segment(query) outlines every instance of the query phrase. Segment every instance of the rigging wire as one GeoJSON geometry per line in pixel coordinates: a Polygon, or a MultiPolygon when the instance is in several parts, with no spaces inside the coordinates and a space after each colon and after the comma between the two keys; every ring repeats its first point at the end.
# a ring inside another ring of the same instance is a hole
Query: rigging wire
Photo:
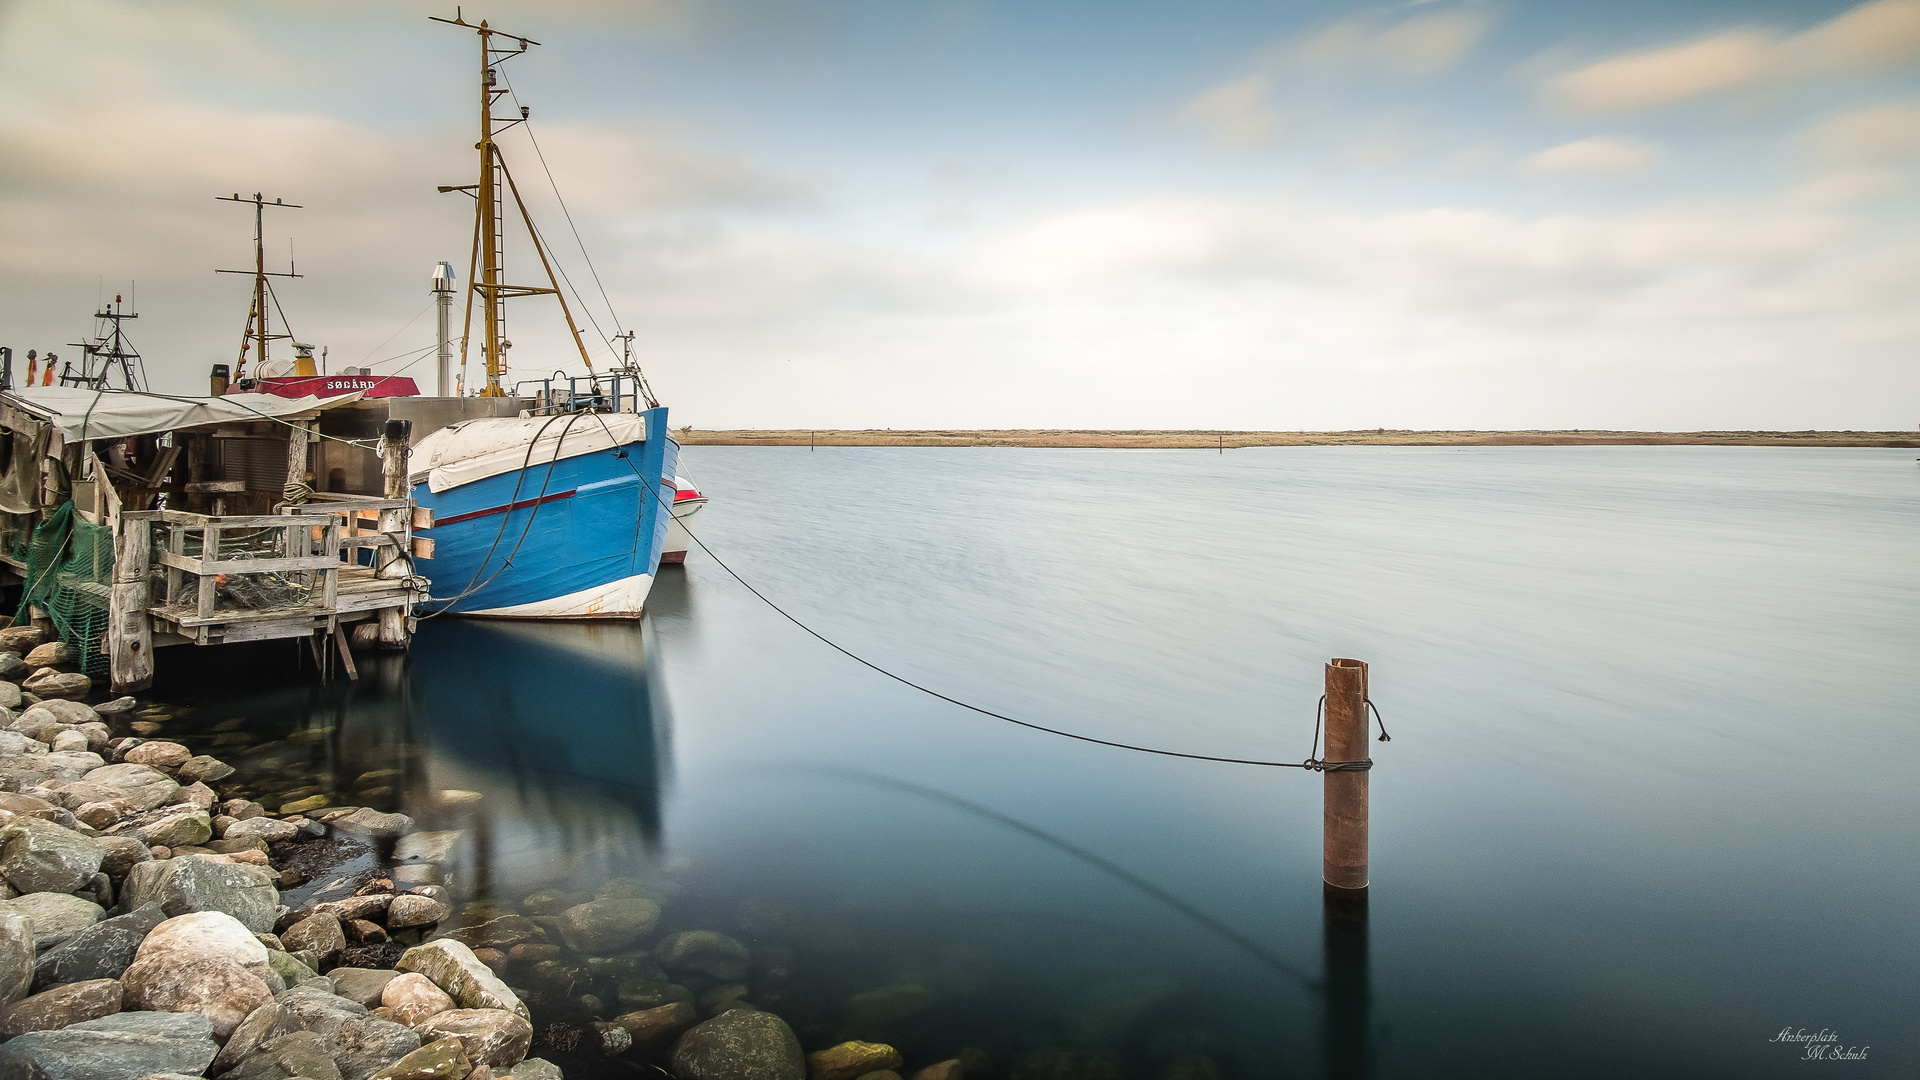
{"type": "MultiPolygon", "coordinates": [[[[606,305],[612,322],[617,328],[622,324],[587,249],[567,206],[535,136],[530,119],[523,118],[523,126],[547,177],[579,248],[606,305]]],[[[522,105],[509,79],[503,70],[502,76],[517,107],[522,105]]],[[[587,307],[576,289],[575,294],[577,299],[581,299],[583,311],[588,311],[587,307]]],[[[596,323],[596,331],[600,330],[596,323]]],[[[593,317],[589,314],[590,322],[593,317]]]]}
{"type": "MultiPolygon", "coordinates": [[[[430,298],[426,305],[404,324],[372,349],[368,353],[359,363],[363,365],[368,363],[368,357],[379,351],[408,328],[430,309],[435,305],[436,299],[430,298]]],[[[383,360],[375,363],[384,363],[389,361],[383,360]]],[[[390,356],[389,360],[398,358],[390,356]]],[[[435,348],[437,345],[428,348],[435,348]]]]}

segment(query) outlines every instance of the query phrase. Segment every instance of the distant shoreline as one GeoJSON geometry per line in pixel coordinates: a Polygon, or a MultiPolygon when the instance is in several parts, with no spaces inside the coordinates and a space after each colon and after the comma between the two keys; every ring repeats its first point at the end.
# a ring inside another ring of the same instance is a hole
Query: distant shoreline
{"type": "Polygon", "coordinates": [[[683,445],[774,446],[992,446],[1080,448],[1176,448],[1195,449],[1335,445],[1465,446],[1640,445],[1693,445],[1920,448],[1920,433],[1885,431],[1736,431],[1646,432],[1593,430],[1460,431],[1426,431],[1379,429],[1329,432],[1069,429],[787,430],[760,429],[708,430],[689,428],[673,433],[683,445]]]}

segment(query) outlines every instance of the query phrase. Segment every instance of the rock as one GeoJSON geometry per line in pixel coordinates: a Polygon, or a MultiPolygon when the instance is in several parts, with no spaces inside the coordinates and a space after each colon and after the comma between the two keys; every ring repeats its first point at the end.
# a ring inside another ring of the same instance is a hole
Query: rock
{"type": "Polygon", "coordinates": [[[203,783],[195,782],[181,788],[176,796],[176,802],[185,805],[190,805],[204,812],[210,812],[217,799],[216,793],[203,783]]]}
{"type": "Polygon", "coordinates": [[[342,922],[343,930],[350,941],[357,944],[381,944],[388,940],[387,930],[378,924],[367,920],[355,919],[342,922]]]}
{"type": "Polygon", "coordinates": [[[268,1004],[249,1014],[228,1038],[224,1046],[207,1069],[207,1075],[216,1076],[228,1072],[259,1047],[263,1041],[276,1034],[273,1029],[280,1013],[276,1004],[268,1004]]]}
{"type": "Polygon", "coordinates": [[[663,1006],[624,1014],[614,1018],[614,1022],[626,1028],[635,1044],[647,1049],[657,1050],[666,1048],[684,1031],[699,1022],[699,1015],[692,1003],[676,1002],[663,1006]]]}
{"type": "Polygon", "coordinates": [[[103,858],[102,850],[90,839],[74,831],[38,818],[20,818],[0,831],[0,872],[12,886],[22,892],[72,892],[84,886],[100,868],[103,858]]]}
{"type": "Polygon", "coordinates": [[[215,1037],[223,1040],[254,1010],[273,1000],[266,983],[238,963],[219,955],[181,956],[169,952],[137,959],[122,976],[127,1005],[132,1009],[168,1012],[195,1012],[212,1020],[215,1037]]]}
{"type": "Polygon", "coordinates": [[[803,1080],[806,1076],[806,1061],[798,1041],[787,1024],[772,1013],[738,1010],[726,1013],[691,1028],[675,1044],[671,1057],[672,1073],[681,1080],[739,1080],[745,1076],[760,1080],[803,1080]]]}
{"type": "Polygon", "coordinates": [[[45,699],[59,698],[78,699],[86,697],[91,691],[93,683],[90,677],[77,673],[63,673],[44,667],[22,683],[22,690],[45,699]]]}
{"type": "Polygon", "coordinates": [[[259,803],[242,799],[229,799],[221,804],[221,809],[224,814],[238,820],[248,820],[260,817],[265,814],[265,808],[259,803]]]}
{"type": "Polygon", "coordinates": [[[302,814],[328,806],[331,802],[330,796],[321,794],[281,804],[277,812],[283,816],[288,816],[302,814]]]}
{"type": "Polygon", "coordinates": [[[31,919],[35,946],[38,950],[50,949],[69,939],[99,921],[105,910],[99,905],[81,898],[61,893],[31,893],[12,900],[0,901],[0,914],[24,915],[31,919]]]}
{"type": "Polygon", "coordinates": [[[310,950],[320,953],[323,958],[337,955],[347,944],[339,918],[330,913],[322,912],[310,916],[286,930],[280,936],[288,951],[295,952],[310,950]]]}
{"type": "Polygon", "coordinates": [[[747,947],[732,938],[714,931],[689,931],[672,935],[660,942],[654,951],[654,956],[661,966],[671,971],[690,971],[723,980],[737,980],[745,977],[749,966],[750,955],[747,947]]]}
{"type": "Polygon", "coordinates": [[[267,962],[271,969],[289,985],[295,985],[320,977],[317,972],[307,965],[300,959],[285,951],[269,950],[267,962]]]}
{"type": "Polygon", "coordinates": [[[130,825],[124,824],[116,828],[116,835],[131,835],[152,846],[164,846],[175,849],[202,845],[211,839],[212,831],[210,814],[197,806],[185,805],[164,808],[130,825]]]}
{"type": "Polygon", "coordinates": [[[398,838],[414,827],[414,820],[406,815],[397,813],[383,813],[367,808],[360,808],[330,822],[335,828],[353,835],[369,836],[381,840],[398,838]]]}
{"type": "Polygon", "coordinates": [[[0,731],[0,754],[15,755],[48,753],[47,745],[25,734],[9,730],[0,731]]]}
{"type": "Polygon", "coordinates": [[[861,1076],[856,1080],[904,1080],[900,1073],[890,1069],[885,1070],[878,1070],[861,1076]]]}
{"type": "Polygon", "coordinates": [[[429,1042],[373,1075],[369,1080],[462,1080],[474,1069],[459,1038],[448,1037],[429,1042]]]}
{"type": "Polygon", "coordinates": [[[432,864],[412,864],[392,867],[391,876],[397,887],[439,884],[443,879],[438,867],[432,864]]]}
{"type": "Polygon", "coordinates": [[[379,997],[379,1004],[394,1011],[402,1023],[415,1027],[429,1017],[455,1009],[456,1001],[420,973],[404,973],[385,985],[379,997]]]}
{"type": "Polygon", "coordinates": [[[122,984],[116,979],[96,979],[68,984],[28,997],[0,1010],[0,1036],[10,1038],[34,1031],[53,1030],[119,1012],[122,1004],[122,984]]]}
{"type": "Polygon", "coordinates": [[[198,956],[221,956],[243,967],[268,962],[269,950],[237,919],[223,912],[210,911],[191,913],[167,919],[156,926],[139,945],[135,955],[136,961],[165,956],[180,960],[198,956]]]}
{"type": "Polygon", "coordinates": [[[555,889],[544,889],[529,895],[522,902],[521,906],[528,914],[538,916],[556,916],[570,908],[586,902],[592,898],[581,894],[555,889]]]}
{"type": "Polygon", "coordinates": [[[105,717],[116,716],[130,713],[138,709],[139,705],[137,699],[130,696],[124,696],[93,707],[98,716],[105,717]]]}
{"type": "Polygon", "coordinates": [[[960,1059],[956,1058],[924,1067],[913,1074],[911,1080],[962,1080],[967,1075],[960,1059]]]}
{"type": "Polygon", "coordinates": [[[383,1004],[383,993],[390,984],[399,979],[408,977],[392,970],[349,967],[336,967],[328,973],[336,994],[370,1008],[383,1004]]]}
{"type": "Polygon", "coordinates": [[[507,946],[529,940],[537,940],[545,938],[545,932],[535,923],[523,915],[507,914],[479,923],[444,932],[445,936],[476,948],[484,945],[493,946],[507,946]]]}
{"type": "Polygon", "coordinates": [[[299,1031],[271,1038],[263,1042],[231,1071],[225,1074],[228,1080],[288,1080],[295,1077],[304,1080],[342,1080],[342,1073],[332,1060],[325,1038],[315,1032],[299,1031]]]}
{"type": "Polygon", "coordinates": [[[259,839],[270,844],[288,841],[298,835],[298,827],[291,823],[267,817],[254,817],[237,821],[228,827],[223,837],[224,840],[259,839]]]}
{"type": "Polygon", "coordinates": [[[528,1058],[515,1067],[511,1074],[511,1080],[563,1080],[563,1074],[559,1067],[543,1059],[537,1058],[528,1058]]]}
{"type": "Polygon", "coordinates": [[[111,732],[105,723],[96,721],[80,725],[75,729],[86,736],[88,743],[87,749],[97,755],[103,755],[106,751],[111,738],[111,732]]]}
{"type": "Polygon", "coordinates": [[[409,927],[430,925],[445,919],[451,912],[450,905],[426,896],[408,895],[395,895],[387,908],[386,923],[390,931],[409,927]]]}
{"type": "Polygon", "coordinates": [[[188,748],[175,742],[157,740],[144,742],[127,750],[122,760],[127,763],[147,765],[162,770],[177,769],[194,756],[188,748]]]}
{"type": "Polygon", "coordinates": [[[126,800],[140,810],[150,810],[173,803],[181,787],[175,780],[159,770],[146,765],[124,763],[102,766],[88,772],[78,781],[62,789],[60,793],[62,804],[74,810],[83,802],[126,800]]]}
{"type": "Polygon", "coordinates": [[[594,1021],[593,1026],[598,1037],[598,1048],[602,1056],[608,1058],[616,1057],[631,1049],[633,1042],[631,1035],[623,1026],[612,1022],[594,1021]]]}
{"type": "Polygon", "coordinates": [[[396,845],[393,856],[397,861],[439,863],[446,862],[462,834],[458,829],[434,832],[420,832],[403,837],[396,845]]]}
{"type": "Polygon", "coordinates": [[[311,1031],[330,1037],[343,1023],[366,1016],[368,1010],[359,1003],[332,993],[330,981],[321,976],[309,983],[294,987],[276,996],[279,1012],[270,1036],[297,1030],[311,1031]]]}
{"type": "Polygon", "coordinates": [[[33,986],[41,990],[58,984],[117,978],[133,963],[143,939],[166,919],[159,903],[151,903],[128,913],[98,922],[79,931],[60,945],[43,953],[33,971],[33,986]]]}
{"type": "Polygon", "coordinates": [[[220,1048],[211,1038],[211,1025],[207,1019],[196,1015],[125,1012],[70,1025],[60,1030],[28,1033],[0,1046],[0,1078],[28,1080],[63,1078],[70,1080],[138,1080],[161,1073],[200,1077],[220,1048]]]}
{"type": "Polygon", "coordinates": [[[30,624],[0,629],[0,649],[17,654],[25,654],[49,640],[48,632],[30,624]]]}
{"type": "Polygon", "coordinates": [[[34,647],[25,654],[23,661],[28,668],[35,669],[63,664],[78,664],[81,658],[79,652],[74,646],[62,641],[49,641],[34,647]]]}
{"type": "Polygon", "coordinates": [[[405,1025],[371,1017],[359,1017],[341,1024],[333,1033],[328,1042],[328,1049],[344,1080],[363,1080],[422,1047],[422,1037],[405,1025]]]}
{"type": "Polygon", "coordinates": [[[26,996],[33,983],[35,962],[34,927],[30,917],[19,915],[0,915],[0,1004],[10,1004],[26,996]]]}
{"type": "Polygon", "coordinates": [[[55,733],[50,745],[50,749],[57,752],[80,751],[87,751],[91,749],[87,735],[75,728],[55,733]]]}
{"type": "Polygon", "coordinates": [[[646,1010],[678,1002],[692,1003],[695,997],[689,988],[662,980],[631,978],[619,980],[618,989],[618,1001],[622,1007],[634,1010],[646,1010]]]}
{"type": "Polygon", "coordinates": [[[91,771],[105,764],[99,755],[88,752],[64,751],[66,752],[12,755],[0,755],[0,777],[10,777],[23,793],[34,794],[26,789],[57,783],[62,785],[74,783],[91,771]]]}
{"type": "Polygon", "coordinates": [[[446,807],[465,806],[477,803],[483,799],[483,793],[467,789],[443,789],[436,793],[436,802],[440,805],[446,807]]]}
{"type": "Polygon", "coordinates": [[[440,1013],[417,1025],[415,1029],[423,1039],[434,1040],[450,1037],[459,1039],[468,1058],[477,1065],[512,1066],[524,1058],[530,1046],[532,1035],[532,1024],[524,1017],[499,1009],[484,1008],[480,1009],[456,1009],[440,1013]]]}
{"type": "Polygon", "coordinates": [[[0,810],[17,817],[28,817],[46,820],[70,829],[78,829],[78,822],[69,811],[46,800],[13,792],[0,792],[0,810]]]}
{"type": "Polygon", "coordinates": [[[393,898],[391,894],[376,893],[315,905],[287,913],[276,922],[281,931],[316,914],[329,914],[340,920],[378,918],[393,898]]]}
{"type": "Polygon", "coordinates": [[[269,872],[249,866],[214,862],[201,858],[182,858],[138,863],[128,871],[121,893],[121,906],[131,908],[157,900],[170,917],[196,911],[222,911],[234,916],[253,933],[272,932],[279,905],[276,877],[269,872]]]}
{"type": "MultiPolygon", "coordinates": [[[[0,682],[0,707],[10,710],[18,709],[24,706],[24,696],[12,676],[6,676],[7,681],[0,682]]],[[[24,663],[19,663],[16,669],[6,658],[8,654],[0,654],[0,671],[19,671],[21,679],[25,677],[24,663]]]]}
{"type": "Polygon", "coordinates": [[[868,1073],[883,1070],[898,1069],[905,1061],[897,1050],[886,1044],[856,1041],[848,1041],[807,1055],[806,1062],[809,1080],[854,1080],[868,1073]]]}
{"type": "Polygon", "coordinates": [[[179,765],[175,774],[182,780],[190,784],[195,783],[209,784],[216,783],[233,775],[236,770],[231,766],[209,755],[194,755],[179,765]]]}
{"type": "Polygon", "coordinates": [[[465,1010],[504,1009],[524,1018],[529,1015],[525,1005],[467,946],[455,941],[439,940],[409,949],[395,966],[399,971],[421,973],[447,993],[465,1010]]]}
{"type": "Polygon", "coordinates": [[[149,846],[132,837],[103,836],[93,838],[93,842],[101,849],[103,856],[101,871],[117,882],[123,879],[134,864],[152,860],[152,855],[149,846]]]}
{"type": "MultiPolygon", "coordinates": [[[[645,899],[606,899],[592,901],[568,909],[560,915],[560,931],[567,944],[577,952],[590,955],[605,955],[633,944],[653,930],[659,921],[660,910],[657,904],[645,899]]],[[[743,958],[740,973],[729,977],[737,978],[745,972],[743,958]]],[[[744,959],[745,950],[742,946],[739,952],[744,959]]]]}
{"type": "Polygon", "coordinates": [[[90,802],[78,806],[75,811],[75,817],[86,825],[97,830],[103,830],[118,824],[121,820],[139,811],[136,807],[127,800],[116,799],[105,801],[90,802]]]}

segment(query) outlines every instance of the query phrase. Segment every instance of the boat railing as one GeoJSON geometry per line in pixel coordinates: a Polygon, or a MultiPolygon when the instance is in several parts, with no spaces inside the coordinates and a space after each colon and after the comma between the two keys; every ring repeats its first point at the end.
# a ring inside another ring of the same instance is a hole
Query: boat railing
{"type": "Polygon", "coordinates": [[[530,412],[534,415],[574,412],[637,412],[643,408],[638,379],[625,371],[593,376],[572,376],[558,373],[540,380],[523,380],[515,385],[515,395],[533,398],[535,403],[530,412]],[[529,395],[526,389],[538,387],[529,395]]]}

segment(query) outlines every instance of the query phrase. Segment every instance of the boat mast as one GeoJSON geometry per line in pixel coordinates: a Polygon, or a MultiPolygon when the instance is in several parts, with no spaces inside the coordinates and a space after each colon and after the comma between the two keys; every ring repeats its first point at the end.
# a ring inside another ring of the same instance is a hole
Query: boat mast
{"type": "MultiPolygon", "coordinates": [[[[487,378],[479,396],[506,397],[502,382],[507,370],[506,353],[512,344],[505,336],[504,300],[519,296],[551,294],[558,300],[574,341],[591,376],[592,364],[531,217],[518,194],[495,139],[500,132],[527,121],[530,110],[521,106],[518,116],[496,117],[493,106],[510,90],[500,84],[497,66],[541,43],[492,28],[486,20],[468,24],[457,7],[455,20],[430,16],[431,21],[475,30],[480,42],[480,108],[479,175],[476,185],[439,185],[439,192],[464,191],[476,198],[475,263],[470,269],[466,326],[470,333],[474,297],[479,298],[483,323],[483,355],[487,378]],[[503,281],[505,195],[511,195],[526,226],[531,244],[547,272],[549,287],[513,285],[503,281]],[[513,46],[495,46],[492,39],[497,36],[513,42],[513,46]],[[506,193],[500,188],[503,177],[507,185],[506,193]]],[[[463,335],[462,358],[463,370],[467,336],[463,335]]]]}
{"type": "Polygon", "coordinates": [[[256,207],[255,240],[256,267],[251,271],[217,269],[215,273],[251,273],[254,278],[254,296],[232,378],[236,382],[243,378],[249,349],[253,348],[256,361],[263,365],[267,359],[267,342],[272,339],[290,339],[290,334],[273,334],[269,332],[268,301],[272,296],[268,278],[273,277],[299,278],[290,258],[289,271],[284,273],[266,271],[264,267],[263,214],[265,206],[271,205],[277,208],[304,208],[297,204],[286,204],[278,197],[269,204],[260,192],[249,198],[242,198],[236,193],[226,197],[216,197],[217,201],[250,203],[256,207]]]}

